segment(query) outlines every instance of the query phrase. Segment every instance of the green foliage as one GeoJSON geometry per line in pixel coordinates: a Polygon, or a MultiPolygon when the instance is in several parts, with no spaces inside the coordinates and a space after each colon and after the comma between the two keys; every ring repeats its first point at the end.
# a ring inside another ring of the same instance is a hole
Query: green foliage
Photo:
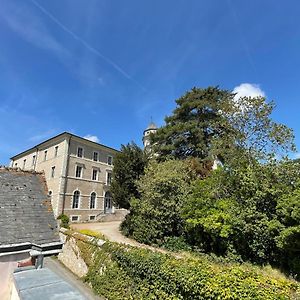
{"type": "Polygon", "coordinates": [[[131,144],[123,145],[121,147],[121,151],[117,153],[114,159],[113,179],[111,186],[111,190],[115,204],[127,209],[130,207],[129,201],[132,197],[139,198],[140,196],[136,184],[136,180],[138,180],[140,176],[144,174],[144,169],[147,162],[147,157],[141,148],[139,148],[136,144],[132,142],[131,144]]]}
{"type": "Polygon", "coordinates": [[[195,181],[193,192],[183,205],[182,216],[184,220],[186,235],[190,244],[196,246],[206,252],[212,252],[218,255],[225,255],[240,260],[249,260],[256,263],[272,263],[283,267],[295,275],[299,274],[299,263],[294,259],[299,256],[300,246],[300,235],[299,192],[292,180],[299,172],[298,166],[285,162],[262,165],[258,164],[234,169],[220,169],[214,172],[207,179],[195,181]]]}
{"type": "Polygon", "coordinates": [[[226,124],[226,120],[223,115],[219,113],[233,96],[229,91],[219,89],[218,87],[209,87],[205,89],[194,88],[181,97],[176,102],[177,106],[172,115],[165,119],[166,125],[160,128],[152,138],[153,147],[155,152],[163,159],[166,157],[173,157],[183,159],[190,157],[196,157],[200,160],[210,158],[212,153],[211,146],[214,139],[225,137],[231,129],[226,124]]]}
{"type": "Polygon", "coordinates": [[[266,300],[271,299],[299,299],[300,286],[296,282],[286,279],[282,276],[275,276],[267,271],[247,265],[213,263],[205,258],[191,255],[181,258],[177,258],[164,254],[153,252],[149,250],[139,249],[128,246],[122,246],[108,242],[101,248],[89,245],[89,257],[93,258],[89,265],[89,269],[86,280],[98,294],[110,299],[164,299],[168,300],[183,299],[258,299],[266,300]]]}
{"type": "Polygon", "coordinates": [[[180,214],[181,207],[184,200],[190,191],[189,186],[189,179],[192,175],[189,170],[187,162],[171,160],[160,163],[152,161],[146,170],[145,175],[141,177],[138,183],[138,189],[141,195],[140,199],[131,199],[131,209],[130,213],[126,218],[122,225],[122,229],[125,234],[130,236],[143,243],[148,243],[161,244],[165,237],[170,236],[180,236],[183,231],[183,226],[180,214]]]}
{"type": "Polygon", "coordinates": [[[151,136],[154,150],[161,160],[171,157],[182,159],[194,157],[201,161],[212,161],[217,158],[227,165],[239,166],[241,162],[251,164],[259,160],[268,160],[279,154],[283,154],[295,149],[293,131],[286,126],[273,121],[271,115],[275,106],[273,102],[267,103],[265,97],[244,97],[236,100],[233,93],[227,90],[222,90],[217,87],[209,87],[205,89],[194,88],[175,101],[177,105],[172,115],[165,118],[166,125],[158,129],[155,135],[151,136]]]}
{"type": "Polygon", "coordinates": [[[68,229],[69,227],[69,217],[67,215],[63,214],[60,215],[56,218],[61,221],[60,224],[60,226],[68,229]]]}
{"type": "Polygon", "coordinates": [[[93,230],[86,229],[83,229],[79,230],[79,232],[85,235],[86,235],[100,239],[105,240],[106,240],[105,236],[102,234],[98,232],[93,231],[93,230]]]}

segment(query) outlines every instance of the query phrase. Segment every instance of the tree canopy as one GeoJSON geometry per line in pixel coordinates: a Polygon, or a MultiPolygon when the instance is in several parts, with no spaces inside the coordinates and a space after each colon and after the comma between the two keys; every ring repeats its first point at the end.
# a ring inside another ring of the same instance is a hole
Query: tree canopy
{"type": "Polygon", "coordinates": [[[133,197],[137,198],[140,196],[136,186],[136,182],[144,173],[144,169],[147,161],[147,157],[143,150],[134,143],[133,142],[126,145],[121,145],[121,151],[114,157],[113,180],[111,186],[111,190],[115,204],[122,208],[128,209],[130,207],[129,200],[133,197]]]}
{"type": "Polygon", "coordinates": [[[177,105],[172,115],[165,118],[166,125],[158,129],[157,133],[152,135],[153,150],[158,156],[162,160],[169,157],[174,157],[180,159],[184,159],[190,157],[195,157],[200,160],[213,160],[217,158],[226,163],[233,163],[235,158],[244,158],[248,163],[253,160],[265,160],[275,156],[275,154],[279,152],[283,154],[295,149],[292,130],[287,127],[272,120],[271,115],[275,106],[273,102],[267,103],[265,97],[245,97],[237,99],[234,94],[227,90],[223,90],[217,87],[209,87],[204,89],[198,88],[194,88],[175,101],[177,105]]]}

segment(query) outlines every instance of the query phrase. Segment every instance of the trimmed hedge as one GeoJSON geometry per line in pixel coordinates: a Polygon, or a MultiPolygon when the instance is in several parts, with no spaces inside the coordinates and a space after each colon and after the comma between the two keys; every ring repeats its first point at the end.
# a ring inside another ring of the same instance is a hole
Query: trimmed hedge
{"type": "Polygon", "coordinates": [[[267,275],[257,267],[246,265],[213,263],[204,257],[190,256],[183,258],[177,258],[173,256],[127,246],[121,246],[113,243],[107,242],[101,249],[93,246],[89,246],[89,257],[93,257],[93,261],[89,265],[89,270],[86,279],[97,293],[113,300],[124,299],[194,299],[259,299],[263,300],[274,299],[300,299],[300,285],[295,281],[286,279],[282,276],[278,277],[267,275]]]}

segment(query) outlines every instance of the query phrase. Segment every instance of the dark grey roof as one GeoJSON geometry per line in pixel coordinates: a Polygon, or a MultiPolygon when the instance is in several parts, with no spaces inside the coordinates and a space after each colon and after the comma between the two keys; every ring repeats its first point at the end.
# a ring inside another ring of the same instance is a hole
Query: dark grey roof
{"type": "Polygon", "coordinates": [[[153,122],[151,122],[146,129],[147,130],[156,130],[157,128],[156,124],[153,122]]]}
{"type": "Polygon", "coordinates": [[[51,243],[60,243],[57,225],[57,223],[54,217],[50,200],[47,194],[47,188],[44,177],[41,173],[25,172],[20,170],[4,168],[0,168],[0,253],[4,251],[5,245],[28,243],[40,246],[51,243]]]}

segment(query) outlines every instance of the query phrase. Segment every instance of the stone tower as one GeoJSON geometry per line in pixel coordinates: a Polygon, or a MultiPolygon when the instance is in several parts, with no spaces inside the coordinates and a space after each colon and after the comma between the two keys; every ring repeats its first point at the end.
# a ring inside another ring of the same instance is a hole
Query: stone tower
{"type": "Polygon", "coordinates": [[[148,127],[144,130],[143,135],[143,141],[144,149],[149,149],[150,147],[150,134],[152,133],[156,133],[157,129],[158,129],[156,125],[151,120],[151,122],[148,127]]]}

